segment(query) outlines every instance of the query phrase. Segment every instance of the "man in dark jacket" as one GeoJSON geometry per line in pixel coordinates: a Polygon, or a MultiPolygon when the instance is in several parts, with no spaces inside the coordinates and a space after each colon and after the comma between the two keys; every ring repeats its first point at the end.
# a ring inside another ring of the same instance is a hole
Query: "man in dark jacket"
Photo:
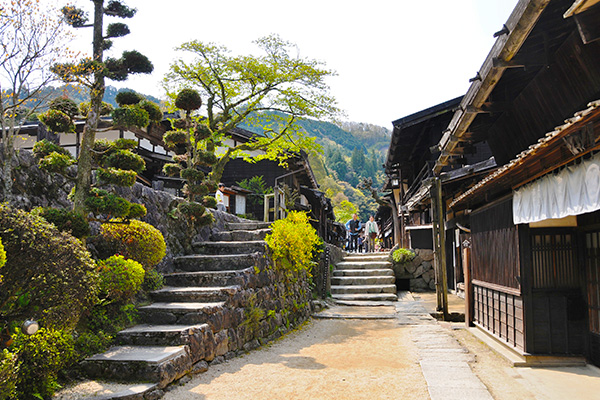
{"type": "Polygon", "coordinates": [[[353,217],[345,225],[347,230],[349,234],[349,242],[348,251],[358,251],[358,246],[357,242],[359,233],[362,227],[361,223],[358,218],[357,214],[353,214],[353,217]]]}

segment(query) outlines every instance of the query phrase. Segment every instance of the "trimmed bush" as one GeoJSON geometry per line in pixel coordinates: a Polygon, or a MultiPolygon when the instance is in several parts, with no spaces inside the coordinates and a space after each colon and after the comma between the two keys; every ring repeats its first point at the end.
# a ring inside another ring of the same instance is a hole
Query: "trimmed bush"
{"type": "Polygon", "coordinates": [[[182,179],[185,179],[191,182],[197,182],[201,181],[205,178],[205,174],[201,171],[193,168],[188,168],[181,170],[180,175],[182,179]]]}
{"type": "Polygon", "coordinates": [[[200,141],[206,139],[210,137],[212,133],[209,128],[209,127],[203,124],[198,124],[195,129],[195,137],[197,141],[200,141]]]}
{"type": "Polygon", "coordinates": [[[112,113],[113,123],[116,127],[129,128],[133,126],[142,128],[147,126],[149,123],[149,116],[147,111],[136,106],[130,105],[125,106],[115,109],[112,113]]]}
{"type": "Polygon", "coordinates": [[[18,376],[19,366],[16,354],[8,351],[7,349],[3,349],[0,353],[0,399],[5,399],[14,398],[16,391],[16,381],[18,376]]]}
{"type": "Polygon", "coordinates": [[[217,203],[216,199],[212,196],[205,196],[203,199],[202,204],[207,208],[209,208],[216,209],[217,203]]]}
{"type": "Polygon", "coordinates": [[[113,248],[113,254],[121,254],[128,258],[136,261],[142,264],[145,269],[149,269],[160,262],[166,254],[166,245],[162,233],[150,224],[136,220],[132,220],[129,224],[117,223],[106,223],[101,225],[101,235],[113,248]]]}
{"type": "Polygon", "coordinates": [[[80,239],[89,235],[90,233],[90,227],[83,215],[70,210],[50,208],[36,208],[31,212],[40,216],[50,223],[54,224],[60,231],[67,232],[75,237],[80,239]]]}
{"type": "Polygon", "coordinates": [[[168,176],[177,176],[181,173],[180,172],[182,169],[181,165],[172,163],[167,163],[163,165],[163,173],[168,176]]]}
{"type": "Polygon", "coordinates": [[[163,140],[165,144],[171,148],[178,144],[189,144],[189,135],[187,131],[181,130],[174,130],[166,132],[163,136],[163,140]]]}
{"type": "Polygon", "coordinates": [[[154,269],[149,269],[146,273],[143,284],[142,285],[142,289],[147,292],[154,291],[159,289],[163,287],[164,283],[164,279],[163,275],[154,269]]]}
{"type": "Polygon", "coordinates": [[[62,232],[43,218],[0,204],[0,236],[6,252],[7,260],[1,271],[0,290],[0,321],[7,322],[29,318],[34,318],[47,327],[71,327],[75,325],[81,313],[96,301],[97,276],[95,263],[81,242],[69,234],[62,232]]]}
{"type": "MultiPolygon", "coordinates": [[[[103,102],[101,103],[100,114],[101,116],[105,116],[111,114],[114,109],[112,105],[108,103],[103,102]]],[[[90,107],[90,102],[83,102],[78,105],[80,115],[87,117],[88,114],[91,106],[90,107]]]]}
{"type": "Polygon", "coordinates": [[[57,382],[58,372],[75,361],[76,355],[72,336],[64,330],[56,330],[48,328],[41,328],[36,334],[29,336],[18,331],[12,335],[13,343],[9,349],[17,355],[19,366],[16,382],[17,399],[43,398],[49,398],[59,386],[57,382]]]}
{"type": "Polygon", "coordinates": [[[100,180],[106,184],[112,184],[121,186],[130,187],[134,185],[138,174],[134,171],[112,168],[97,168],[97,176],[100,180]]]}
{"type": "Polygon", "coordinates": [[[72,119],[78,114],[79,110],[77,104],[71,99],[63,97],[59,97],[52,100],[48,103],[49,110],[57,110],[62,112],[69,116],[72,119]]]}
{"type": "Polygon", "coordinates": [[[202,103],[201,97],[197,91],[192,89],[182,89],[178,94],[175,101],[175,106],[180,109],[187,111],[197,110],[201,107],[202,103]]]}
{"type": "Polygon", "coordinates": [[[195,202],[181,202],[177,208],[179,212],[188,217],[197,219],[203,216],[206,207],[199,203],[195,202]]]}
{"type": "Polygon", "coordinates": [[[117,149],[109,154],[104,160],[104,166],[109,167],[125,170],[129,170],[134,171],[140,173],[145,169],[145,162],[142,157],[134,153],[129,150],[123,150],[117,149]]]}
{"type": "Polygon", "coordinates": [[[51,142],[46,139],[36,142],[33,148],[34,155],[38,158],[42,158],[47,156],[54,152],[67,155],[70,154],[66,149],[55,144],[51,142]]]}
{"type": "Polygon", "coordinates": [[[163,118],[163,114],[159,106],[152,102],[148,100],[142,100],[137,106],[143,109],[148,113],[150,121],[156,122],[160,122],[163,118]]]}
{"type": "Polygon", "coordinates": [[[265,240],[270,249],[273,260],[278,268],[295,272],[306,271],[310,277],[310,272],[314,263],[313,258],[313,254],[318,251],[318,247],[322,241],[318,236],[316,230],[309,224],[309,220],[306,213],[297,211],[291,211],[285,219],[281,219],[276,221],[271,225],[272,233],[266,236],[265,240]]]}
{"type": "Polygon", "coordinates": [[[112,145],[115,149],[130,150],[137,148],[138,144],[137,140],[131,139],[120,138],[116,140],[112,142],[111,141],[112,145]]]}
{"type": "Polygon", "coordinates": [[[124,218],[128,217],[130,211],[131,203],[125,199],[101,189],[93,188],[90,193],[89,197],[85,199],[84,204],[87,210],[95,215],[103,215],[118,218],[124,218]]]}
{"type": "Polygon", "coordinates": [[[143,218],[147,214],[147,210],[145,206],[141,204],[133,203],[131,203],[128,215],[128,218],[135,219],[143,218]]]}
{"type": "Polygon", "coordinates": [[[38,167],[48,172],[64,173],[65,169],[74,164],[75,161],[70,154],[62,154],[54,152],[40,159],[38,163],[38,167]]]}
{"type": "Polygon", "coordinates": [[[130,259],[126,259],[120,255],[115,255],[103,261],[98,261],[98,266],[100,281],[100,294],[106,298],[119,301],[129,301],[139,290],[144,280],[145,271],[142,265],[136,261],[130,259]]]}
{"type": "Polygon", "coordinates": [[[140,103],[144,98],[143,96],[133,91],[122,91],[117,93],[115,100],[119,106],[134,105],[140,103]]]}
{"type": "Polygon", "coordinates": [[[75,132],[75,126],[71,118],[65,113],[59,110],[50,109],[46,112],[38,115],[38,117],[41,122],[48,127],[49,130],[56,133],[66,133],[75,132]]]}

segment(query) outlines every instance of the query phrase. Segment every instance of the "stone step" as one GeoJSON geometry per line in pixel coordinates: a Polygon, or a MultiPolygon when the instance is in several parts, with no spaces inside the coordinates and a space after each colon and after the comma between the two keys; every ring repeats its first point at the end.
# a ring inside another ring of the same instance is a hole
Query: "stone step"
{"type": "Polygon", "coordinates": [[[187,325],[208,323],[214,331],[222,330],[224,325],[223,316],[225,309],[224,302],[215,302],[211,303],[197,302],[158,302],[139,308],[138,311],[141,318],[144,323],[160,325],[167,325],[172,324],[187,325]]]}
{"type": "Polygon", "coordinates": [[[396,286],[393,284],[383,284],[379,285],[357,285],[345,286],[331,285],[331,294],[365,294],[388,293],[393,293],[395,296],[396,290],[396,286]]]}
{"type": "Polygon", "coordinates": [[[241,270],[255,265],[255,261],[258,256],[258,253],[254,253],[250,254],[237,254],[215,255],[191,255],[178,257],[174,258],[174,264],[177,270],[184,272],[213,271],[218,271],[241,270]]]}
{"type": "Polygon", "coordinates": [[[389,253],[355,253],[353,254],[351,253],[344,256],[344,260],[349,261],[358,261],[356,260],[365,261],[389,261],[389,253]]]}
{"type": "Polygon", "coordinates": [[[240,286],[234,285],[236,286],[214,287],[195,287],[191,286],[181,287],[164,287],[161,289],[150,293],[153,300],[160,302],[212,302],[227,301],[236,293],[240,290],[240,286]]]}
{"type": "Polygon", "coordinates": [[[265,229],[270,228],[271,222],[252,221],[247,222],[231,223],[226,223],[225,226],[227,230],[231,231],[246,230],[250,231],[251,230],[265,229]]]}
{"type": "Polygon", "coordinates": [[[389,301],[394,302],[398,300],[396,294],[388,293],[380,293],[358,294],[333,294],[332,292],[332,297],[336,302],[341,301],[353,302],[355,306],[358,301],[381,302],[387,302],[389,301]]]}
{"type": "Polygon", "coordinates": [[[262,240],[255,240],[253,241],[237,241],[203,242],[193,243],[193,248],[196,254],[205,255],[237,254],[252,253],[258,252],[263,254],[266,250],[266,242],[262,240]]]}
{"type": "Polygon", "coordinates": [[[136,381],[155,382],[161,389],[173,381],[182,377],[192,370],[192,360],[187,346],[114,346],[104,353],[93,356],[81,362],[80,366],[88,377],[130,382],[136,381]]]}
{"type": "Polygon", "coordinates": [[[153,399],[157,398],[159,388],[156,383],[144,383],[134,382],[128,383],[106,382],[99,380],[83,380],[57,392],[53,398],[64,400],[77,398],[77,400],[136,400],[153,399]]]}
{"type": "Polygon", "coordinates": [[[226,286],[231,286],[235,285],[244,286],[248,282],[250,275],[254,273],[253,267],[240,270],[218,271],[179,272],[171,273],[164,275],[165,284],[168,286],[185,287],[190,286],[205,286],[209,287],[226,286]]]}
{"type": "Polygon", "coordinates": [[[372,285],[395,284],[395,276],[351,276],[335,277],[335,276],[331,278],[331,285],[343,286],[358,285],[372,285]]]}
{"type": "Polygon", "coordinates": [[[333,271],[333,277],[340,277],[345,276],[349,277],[372,276],[394,276],[394,273],[392,269],[386,269],[358,269],[354,270],[350,269],[341,269],[333,271]]]}
{"type": "Polygon", "coordinates": [[[183,325],[159,325],[141,324],[119,332],[116,337],[116,343],[119,345],[142,346],[175,346],[188,345],[190,352],[193,364],[206,356],[206,343],[212,341],[213,334],[209,324],[183,325]]]}
{"type": "Polygon", "coordinates": [[[336,269],[382,269],[391,268],[392,264],[386,261],[343,261],[336,264],[336,269]]]}
{"type": "Polygon", "coordinates": [[[212,236],[212,241],[249,241],[264,240],[265,236],[271,232],[271,229],[267,228],[268,229],[246,230],[224,231],[214,233],[212,236]]]}

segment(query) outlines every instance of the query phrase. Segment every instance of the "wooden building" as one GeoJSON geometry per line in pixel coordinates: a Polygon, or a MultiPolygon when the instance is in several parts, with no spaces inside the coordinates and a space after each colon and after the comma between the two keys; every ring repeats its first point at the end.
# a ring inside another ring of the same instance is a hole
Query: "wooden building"
{"type": "Polygon", "coordinates": [[[502,30],[495,34],[498,38],[452,118],[438,145],[440,153],[433,167],[434,176],[442,176],[456,158],[462,157],[465,147],[486,143],[499,167],[477,182],[456,192],[444,190],[443,197],[447,226],[458,220],[464,221],[470,232],[460,243],[461,262],[467,276],[467,319],[518,352],[540,356],[585,357],[600,366],[600,167],[599,142],[600,100],[600,5],[598,0],[520,0],[502,30]]]}

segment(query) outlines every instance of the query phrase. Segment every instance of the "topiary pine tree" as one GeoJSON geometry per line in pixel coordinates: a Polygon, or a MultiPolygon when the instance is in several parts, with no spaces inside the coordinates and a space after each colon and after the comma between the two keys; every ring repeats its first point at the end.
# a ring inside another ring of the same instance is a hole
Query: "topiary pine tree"
{"type": "Polygon", "coordinates": [[[193,223],[201,226],[213,223],[213,215],[205,209],[217,207],[214,197],[207,194],[216,190],[216,182],[207,178],[205,173],[216,163],[217,159],[213,152],[207,149],[214,148],[213,138],[205,120],[196,116],[192,116],[192,112],[199,109],[202,104],[200,96],[194,89],[183,89],[178,93],[175,103],[177,107],[185,112],[185,117],[179,120],[172,121],[175,129],[165,133],[163,140],[167,148],[177,154],[174,158],[177,163],[164,164],[163,172],[169,176],[178,176],[186,180],[183,190],[187,200],[178,205],[178,211],[187,217],[193,223]]]}
{"type": "MultiPolygon", "coordinates": [[[[130,73],[151,73],[153,69],[152,63],[144,56],[136,51],[125,51],[119,59],[108,58],[104,61],[104,51],[108,50],[112,44],[111,38],[121,37],[129,33],[127,26],[121,23],[107,25],[106,34],[103,34],[104,22],[104,16],[123,18],[132,18],[137,10],[128,7],[120,0],[91,0],[94,5],[93,24],[87,24],[88,18],[84,11],[71,5],[62,8],[64,19],[70,25],[76,28],[93,27],[93,58],[86,58],[77,63],[57,64],[53,66],[53,71],[65,82],[76,82],[88,87],[90,91],[90,107],[87,115],[81,143],[75,189],[73,197],[75,211],[81,212],[85,211],[85,204],[91,190],[93,162],[93,151],[97,127],[100,116],[102,101],[105,89],[105,79],[126,80],[130,73]]],[[[121,121],[128,121],[133,125],[148,121],[147,111],[129,110],[120,112],[121,121]]]]}

